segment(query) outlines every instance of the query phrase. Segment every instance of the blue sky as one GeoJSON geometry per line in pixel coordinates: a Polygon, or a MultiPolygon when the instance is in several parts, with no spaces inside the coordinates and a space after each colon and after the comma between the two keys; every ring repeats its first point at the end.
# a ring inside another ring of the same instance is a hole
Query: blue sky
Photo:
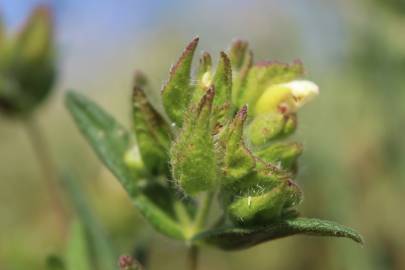
{"type": "MultiPolygon", "coordinates": [[[[66,87],[99,88],[108,81],[109,77],[119,78],[120,74],[109,74],[111,69],[122,68],[119,73],[124,73],[123,77],[128,76],[134,67],[142,66],[148,68],[148,64],[153,64],[154,58],[148,59],[152,49],[163,49],[170,55],[176,56],[186,42],[196,35],[201,36],[201,48],[214,52],[224,49],[234,37],[240,37],[250,40],[253,47],[261,58],[288,61],[297,58],[302,59],[309,70],[322,70],[337,58],[345,46],[344,29],[344,21],[340,15],[338,1],[304,0],[262,1],[227,0],[221,1],[213,0],[197,1],[175,0],[167,1],[159,0],[0,0],[0,11],[9,29],[15,30],[22,23],[33,7],[39,3],[49,4],[55,13],[57,41],[60,51],[62,82],[66,82],[66,87]],[[106,79],[96,85],[93,77],[97,76],[106,79]]],[[[162,66],[170,66],[175,57],[160,60],[162,66]]]]}

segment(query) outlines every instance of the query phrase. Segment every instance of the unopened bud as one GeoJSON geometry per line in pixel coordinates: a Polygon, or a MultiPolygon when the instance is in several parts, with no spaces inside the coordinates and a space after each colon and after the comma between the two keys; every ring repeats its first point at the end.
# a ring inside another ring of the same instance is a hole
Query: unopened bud
{"type": "Polygon", "coordinates": [[[298,109],[310,101],[319,94],[319,87],[314,83],[310,81],[302,80],[296,80],[286,83],[272,85],[261,95],[256,104],[255,109],[256,114],[260,114],[264,113],[277,111],[284,114],[292,113],[297,112],[298,109]]]}

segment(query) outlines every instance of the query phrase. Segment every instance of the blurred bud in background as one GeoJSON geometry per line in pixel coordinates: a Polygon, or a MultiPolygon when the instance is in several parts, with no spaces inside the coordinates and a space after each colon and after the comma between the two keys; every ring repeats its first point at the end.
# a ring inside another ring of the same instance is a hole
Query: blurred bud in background
{"type": "Polygon", "coordinates": [[[31,112],[47,97],[51,90],[55,80],[56,75],[54,42],[53,37],[53,25],[51,12],[46,6],[39,6],[33,10],[30,16],[20,31],[15,36],[7,37],[4,25],[1,22],[0,29],[0,111],[8,115],[14,115],[23,116],[31,112]]]}

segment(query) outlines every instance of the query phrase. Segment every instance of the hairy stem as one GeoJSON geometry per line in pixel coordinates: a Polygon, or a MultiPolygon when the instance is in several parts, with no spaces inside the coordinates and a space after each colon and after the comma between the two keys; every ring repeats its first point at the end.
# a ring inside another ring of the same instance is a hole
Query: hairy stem
{"type": "Polygon", "coordinates": [[[24,125],[26,132],[28,138],[30,142],[37,159],[37,161],[42,171],[44,183],[47,189],[53,210],[57,219],[58,226],[59,232],[62,238],[64,236],[67,228],[67,212],[63,204],[58,184],[59,179],[56,167],[51,157],[48,145],[40,127],[37,122],[35,118],[30,118],[24,121],[24,125]]]}
{"type": "MultiPolygon", "coordinates": [[[[206,222],[207,216],[208,216],[212,200],[214,193],[212,192],[207,192],[202,200],[201,205],[200,207],[199,207],[194,220],[191,226],[191,236],[192,236],[200,231],[204,226],[206,222]]],[[[199,248],[195,245],[191,245],[189,248],[187,258],[188,262],[188,266],[190,270],[196,270],[197,268],[198,262],[199,248]]]]}
{"type": "Polygon", "coordinates": [[[189,247],[187,255],[187,259],[188,269],[191,270],[197,270],[198,263],[198,259],[199,251],[198,247],[193,245],[194,246],[189,247]]]}

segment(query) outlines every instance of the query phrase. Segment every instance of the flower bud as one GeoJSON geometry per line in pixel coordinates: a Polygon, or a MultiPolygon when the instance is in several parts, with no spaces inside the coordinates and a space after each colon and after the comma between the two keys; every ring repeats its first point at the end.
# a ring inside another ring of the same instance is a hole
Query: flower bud
{"type": "MultiPolygon", "coordinates": [[[[239,107],[243,104],[248,104],[250,107],[254,108],[258,100],[265,91],[270,87],[274,85],[291,81],[299,77],[303,74],[303,67],[301,61],[294,61],[291,65],[275,62],[265,61],[257,63],[250,68],[248,74],[246,78],[246,84],[243,88],[238,96],[236,103],[239,107]]],[[[255,113],[255,110],[252,110],[252,113],[255,113]]]]}
{"type": "Polygon", "coordinates": [[[295,130],[296,126],[296,121],[294,115],[285,115],[276,112],[272,113],[261,114],[255,117],[249,125],[247,129],[247,137],[252,145],[257,146],[264,145],[276,139],[279,139],[291,134],[295,130]]]}
{"type": "Polygon", "coordinates": [[[237,197],[228,207],[228,212],[231,219],[238,223],[247,224],[264,224],[274,220],[280,217],[284,209],[286,209],[300,202],[301,198],[301,192],[298,187],[298,186],[288,179],[283,179],[274,187],[270,189],[263,187],[261,192],[260,189],[256,195],[255,193],[237,197]]]}
{"type": "Polygon", "coordinates": [[[223,160],[221,168],[224,176],[221,180],[221,184],[227,185],[240,180],[254,169],[255,165],[255,160],[253,156],[244,144],[243,139],[243,129],[247,114],[247,108],[245,105],[236,115],[227,129],[221,134],[220,143],[222,147],[219,150],[223,156],[223,160]]]}
{"type": "Polygon", "coordinates": [[[303,149],[301,144],[297,143],[275,143],[266,148],[260,150],[254,153],[256,155],[263,160],[271,164],[275,164],[283,169],[291,170],[294,166],[298,158],[302,153],[303,149]]]}
{"type": "Polygon", "coordinates": [[[277,111],[284,114],[295,113],[301,107],[312,99],[319,94],[319,90],[318,86],[314,83],[310,81],[301,80],[291,81],[291,82],[273,85],[267,88],[263,94],[259,98],[255,106],[255,113],[259,114],[277,111]]]}
{"type": "Polygon", "coordinates": [[[4,34],[1,38],[0,55],[0,109],[4,112],[11,115],[22,114],[32,111],[40,102],[44,100],[49,93],[56,77],[52,22],[50,11],[44,7],[40,7],[35,9],[20,33],[13,40],[6,40],[4,34]]]}
{"type": "Polygon", "coordinates": [[[126,255],[122,255],[119,259],[118,264],[120,268],[120,270],[142,270],[143,268],[133,257],[126,255]]]}

